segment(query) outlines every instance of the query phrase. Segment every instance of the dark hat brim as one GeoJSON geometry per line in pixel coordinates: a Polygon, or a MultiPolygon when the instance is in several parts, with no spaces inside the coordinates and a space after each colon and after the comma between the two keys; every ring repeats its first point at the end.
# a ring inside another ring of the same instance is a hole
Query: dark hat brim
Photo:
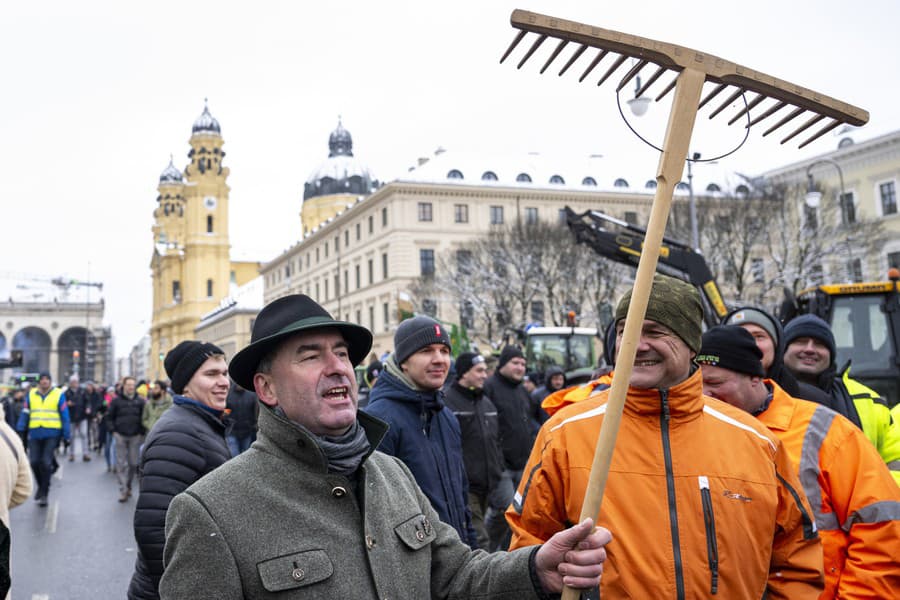
{"type": "Polygon", "coordinates": [[[297,333],[319,329],[337,329],[347,342],[350,360],[354,367],[361,363],[368,354],[372,346],[373,337],[370,331],[364,327],[351,323],[335,320],[327,316],[317,315],[301,319],[284,327],[273,334],[255,341],[234,355],[229,365],[229,374],[236,383],[247,390],[255,390],[253,381],[259,362],[285,338],[297,333]]]}

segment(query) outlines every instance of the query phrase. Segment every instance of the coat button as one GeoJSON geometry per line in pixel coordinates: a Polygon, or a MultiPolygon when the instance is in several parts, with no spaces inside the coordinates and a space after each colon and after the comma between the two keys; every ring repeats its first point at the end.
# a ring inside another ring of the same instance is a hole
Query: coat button
{"type": "Polygon", "coordinates": [[[370,535],[366,535],[365,538],[366,545],[368,549],[371,549],[375,547],[376,543],[374,538],[370,535]]]}
{"type": "Polygon", "coordinates": [[[304,571],[300,568],[294,568],[291,574],[292,578],[296,581],[300,581],[304,579],[305,575],[304,571]]]}
{"type": "Polygon", "coordinates": [[[332,493],[334,497],[339,498],[340,498],[344,497],[347,493],[346,489],[341,486],[337,486],[332,489],[332,493]]]}
{"type": "Polygon", "coordinates": [[[424,541],[425,537],[425,533],[421,530],[416,529],[416,537],[418,541],[424,541]]]}

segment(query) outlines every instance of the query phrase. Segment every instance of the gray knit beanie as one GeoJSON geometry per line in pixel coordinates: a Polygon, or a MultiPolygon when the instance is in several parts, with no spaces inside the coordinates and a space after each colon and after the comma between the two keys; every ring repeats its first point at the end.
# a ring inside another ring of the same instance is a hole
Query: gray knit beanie
{"type": "Polygon", "coordinates": [[[452,348],[449,333],[443,325],[434,319],[426,316],[418,316],[403,321],[398,327],[394,337],[394,354],[397,365],[401,365],[414,353],[420,349],[436,343],[452,348]]]}

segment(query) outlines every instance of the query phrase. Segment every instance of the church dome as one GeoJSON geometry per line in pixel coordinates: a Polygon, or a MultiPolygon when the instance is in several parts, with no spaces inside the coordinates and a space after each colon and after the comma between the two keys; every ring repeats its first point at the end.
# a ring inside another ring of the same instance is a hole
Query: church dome
{"type": "Polygon", "coordinates": [[[160,175],[159,180],[160,184],[169,183],[183,183],[183,175],[174,165],[172,157],[170,155],[170,161],[168,165],[160,175]]]}
{"type": "Polygon", "coordinates": [[[329,137],[329,155],[309,176],[304,186],[304,200],[315,197],[342,194],[366,195],[370,193],[377,187],[378,183],[372,176],[366,166],[353,156],[352,147],[352,136],[343,126],[339,118],[338,125],[329,137]]]}
{"type": "Polygon", "coordinates": [[[192,128],[192,133],[194,134],[203,133],[220,135],[221,133],[219,122],[211,115],[208,109],[208,106],[205,101],[203,113],[194,121],[192,128]]]}

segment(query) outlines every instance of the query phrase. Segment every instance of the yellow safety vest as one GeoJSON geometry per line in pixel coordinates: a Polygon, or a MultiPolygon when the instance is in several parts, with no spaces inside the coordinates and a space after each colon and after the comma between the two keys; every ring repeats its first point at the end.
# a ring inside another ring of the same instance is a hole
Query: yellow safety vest
{"type": "Polygon", "coordinates": [[[32,388],[29,393],[29,407],[30,413],[29,428],[32,429],[39,427],[50,429],[62,429],[62,425],[59,408],[62,392],[60,388],[54,388],[49,391],[46,397],[42,397],[36,388],[32,388]]]}

